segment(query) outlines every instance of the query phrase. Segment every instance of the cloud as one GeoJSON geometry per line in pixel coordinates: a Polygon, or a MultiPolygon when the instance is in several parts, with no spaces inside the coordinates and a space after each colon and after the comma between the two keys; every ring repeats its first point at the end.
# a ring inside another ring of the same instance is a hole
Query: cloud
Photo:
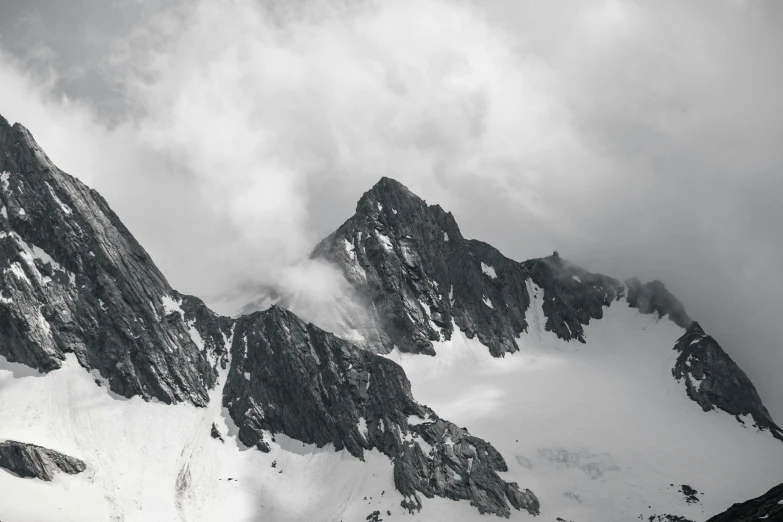
{"type": "MultiPolygon", "coordinates": [[[[783,140],[783,67],[774,50],[783,47],[778,30],[782,10],[777,3],[601,1],[597,2],[413,1],[208,2],[184,1],[153,9],[107,44],[100,71],[112,85],[122,85],[122,103],[109,120],[90,98],[62,98],[55,65],[44,77],[5,54],[0,58],[0,112],[27,125],[58,164],[100,190],[178,288],[210,299],[286,280],[297,289],[315,287],[325,276],[316,268],[292,269],[311,247],[349,216],[359,196],[383,175],[395,177],[424,197],[454,212],[466,236],[485,240],[518,260],[557,250],[566,258],[617,277],[661,278],[752,377],[778,418],[783,418],[783,386],[777,378],[783,359],[775,324],[783,261],[782,221],[783,163],[778,147],[783,140]]],[[[38,62],[53,58],[37,53],[38,62]]]]}

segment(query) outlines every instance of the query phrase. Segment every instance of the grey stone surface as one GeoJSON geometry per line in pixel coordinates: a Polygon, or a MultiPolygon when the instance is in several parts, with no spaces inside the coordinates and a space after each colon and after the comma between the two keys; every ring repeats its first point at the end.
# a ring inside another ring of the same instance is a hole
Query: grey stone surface
{"type": "Polygon", "coordinates": [[[127,398],[136,395],[169,403],[187,401],[200,405],[206,404],[208,389],[215,384],[216,373],[209,363],[207,354],[194,345],[181,313],[166,313],[164,299],[175,294],[147,254],[98,193],[57,168],[37,145],[28,131],[18,123],[12,127],[0,116],[0,256],[0,353],[10,361],[22,363],[46,372],[60,368],[65,353],[73,352],[84,367],[97,370],[107,380],[112,391],[127,398]]]}
{"type": "Polygon", "coordinates": [[[70,474],[77,474],[85,471],[86,467],[84,462],[56,451],[36,445],[7,440],[0,442],[0,467],[7,470],[20,477],[27,478],[36,478],[50,482],[58,471],[70,474]]]}
{"type": "Polygon", "coordinates": [[[363,459],[365,450],[377,449],[393,461],[395,486],[405,497],[403,506],[412,511],[422,508],[420,495],[467,500],[481,512],[508,516],[512,507],[538,513],[538,502],[533,493],[501,479],[497,472],[507,471],[505,460],[491,445],[438,416],[430,409],[417,403],[411,395],[410,384],[401,367],[392,361],[357,347],[300,319],[284,309],[274,307],[240,318],[236,324],[231,352],[232,361],[223,400],[239,430],[239,438],[245,445],[270,452],[269,443],[276,433],[281,433],[303,442],[320,446],[330,444],[363,459]]]}
{"type": "MultiPolygon", "coordinates": [[[[412,511],[421,507],[421,495],[467,500],[481,512],[508,516],[512,508],[538,512],[538,502],[533,494],[501,479],[497,472],[506,470],[505,461],[491,445],[443,419],[413,399],[403,370],[393,362],[352,345],[303,321],[280,307],[234,319],[216,315],[198,299],[174,291],[146,253],[98,194],[56,167],[39,148],[26,129],[0,119],[0,335],[0,355],[47,373],[60,367],[66,353],[74,353],[82,367],[98,370],[113,392],[125,397],[138,396],[170,403],[185,401],[204,407],[220,367],[229,369],[223,400],[244,444],[269,451],[267,436],[282,434],[307,443],[332,445],[362,459],[365,450],[377,449],[394,461],[394,483],[405,496],[405,506],[412,511]],[[422,424],[408,425],[410,415],[423,420],[422,424]]],[[[83,468],[84,464],[41,447],[14,445],[6,448],[8,468],[25,476],[50,477],[52,464],[65,471],[83,468]]],[[[223,440],[215,424],[210,436],[223,440]]]]}
{"type": "Polygon", "coordinates": [[[494,248],[482,242],[463,238],[454,217],[437,205],[429,205],[401,184],[389,178],[383,178],[359,200],[355,214],[316,247],[311,256],[327,260],[337,266],[353,286],[357,298],[371,314],[370,321],[363,326],[364,347],[385,354],[395,347],[402,351],[434,355],[432,341],[450,338],[455,324],[470,338],[477,337],[496,358],[519,349],[515,340],[528,326],[524,317],[532,299],[525,281],[530,280],[544,293],[545,328],[562,339],[584,342],[584,326],[594,319],[603,318],[603,308],[622,298],[642,313],[663,315],[687,331],[675,348],[682,353],[673,369],[674,378],[681,380],[686,373],[706,379],[700,391],[686,380],[687,395],[706,409],[719,408],[733,415],[751,414],[759,427],[770,430],[780,439],[780,432],[762,403],[752,383],[711,337],[690,347],[684,339],[693,339],[697,328],[681,304],[659,280],[643,284],[636,277],[623,283],[603,275],[590,273],[561,258],[557,251],[548,257],[519,262],[507,258],[494,248]]]}
{"type": "Polygon", "coordinates": [[[752,522],[763,521],[770,522],[783,520],[783,484],[774,487],[764,494],[758,497],[745,502],[732,505],[729,509],[722,513],[714,516],[707,520],[707,522],[752,522]]]}
{"type": "Polygon", "coordinates": [[[750,415],[758,428],[768,430],[778,439],[783,440],[783,433],[773,420],[758,394],[755,387],[747,376],[712,337],[706,334],[697,322],[693,322],[682,337],[677,342],[674,348],[679,354],[671,374],[679,381],[684,381],[688,396],[700,405],[705,412],[717,408],[735,416],[750,415]]]}
{"type": "Polygon", "coordinates": [[[402,351],[433,355],[432,341],[451,338],[454,323],[471,338],[478,336],[494,356],[517,351],[516,337],[527,328],[525,313],[530,303],[526,282],[529,278],[546,292],[545,312],[547,316],[546,329],[563,339],[575,339],[584,342],[583,325],[602,317],[603,307],[622,296],[623,285],[614,279],[587,272],[555,256],[519,263],[506,257],[485,242],[464,239],[453,216],[438,205],[429,205],[398,182],[384,177],[359,200],[355,215],[314,248],[312,256],[330,261],[339,267],[356,290],[356,295],[372,313],[372,320],[363,333],[368,342],[366,347],[385,354],[395,346],[402,351]]]}

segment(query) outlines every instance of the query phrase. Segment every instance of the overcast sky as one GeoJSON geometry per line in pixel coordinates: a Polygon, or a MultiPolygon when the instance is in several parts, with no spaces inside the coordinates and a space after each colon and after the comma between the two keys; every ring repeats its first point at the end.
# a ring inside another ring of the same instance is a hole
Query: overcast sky
{"type": "Polygon", "coordinates": [[[58,165],[100,191],[178,289],[218,303],[220,297],[243,285],[273,281],[351,214],[360,195],[384,175],[397,178],[427,200],[453,211],[466,236],[483,240],[519,261],[555,251],[588,269],[618,277],[660,278],[752,377],[779,423],[783,421],[783,353],[778,325],[783,291],[783,3],[758,1],[540,1],[496,0],[194,1],[4,0],[0,8],[0,115],[26,125],[58,165]]]}

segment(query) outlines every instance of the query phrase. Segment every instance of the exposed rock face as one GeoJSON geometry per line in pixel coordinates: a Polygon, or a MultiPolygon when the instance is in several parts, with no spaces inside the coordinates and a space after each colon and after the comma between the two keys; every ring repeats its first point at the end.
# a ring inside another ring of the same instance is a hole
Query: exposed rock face
{"type": "Polygon", "coordinates": [[[584,325],[603,316],[603,308],[623,297],[642,313],[665,316],[687,331],[675,348],[681,353],[672,374],[679,380],[689,373],[686,383],[688,395],[706,410],[717,407],[733,415],[751,414],[759,428],[769,429],[779,438],[781,433],[768,414],[750,380],[712,339],[705,336],[684,310],[683,305],[658,280],[643,284],[636,277],[623,283],[609,277],[588,272],[562,259],[556,252],[551,256],[520,263],[507,258],[486,243],[463,238],[454,217],[437,205],[429,206],[397,181],[384,178],[360,198],[355,215],[317,246],[311,256],[329,261],[340,268],[355,290],[356,299],[371,311],[370,321],[360,329],[364,347],[385,354],[395,347],[402,351],[434,355],[433,341],[450,338],[455,324],[470,338],[476,336],[497,357],[518,350],[516,339],[527,327],[525,314],[531,302],[531,292],[544,291],[543,311],[546,317],[545,329],[563,339],[584,342],[584,325]],[[705,379],[699,389],[691,378],[705,379]],[[689,345],[698,336],[708,339],[689,345]]]}
{"type": "Polygon", "coordinates": [[[86,466],[83,461],[44,447],[15,441],[2,441],[0,445],[0,467],[24,478],[32,477],[51,482],[57,470],[69,474],[77,474],[85,471],[86,466]]]}
{"type": "MultiPolygon", "coordinates": [[[[128,397],[136,395],[169,403],[187,401],[201,407],[207,403],[207,391],[216,384],[217,366],[230,367],[223,397],[243,443],[268,452],[265,438],[281,433],[306,443],[331,444],[362,459],[365,450],[377,449],[394,461],[394,482],[405,497],[404,506],[413,511],[421,507],[420,495],[469,500],[480,512],[508,516],[513,508],[538,513],[538,502],[533,494],[501,479],[496,472],[507,471],[505,460],[491,445],[443,419],[411,398],[410,384],[399,366],[299,320],[295,315],[278,308],[233,320],[213,313],[198,299],[174,291],[139,244],[97,193],[53,165],[21,125],[10,126],[0,118],[0,322],[0,355],[46,372],[59,369],[65,353],[73,352],[83,367],[98,370],[115,393],[128,397]]],[[[82,461],[36,446],[7,441],[0,448],[0,464],[16,474],[50,480],[55,468],[72,474],[86,469],[82,461]]],[[[224,440],[214,423],[210,435],[224,440]]]]}
{"type": "Polygon", "coordinates": [[[783,432],[774,422],[761,400],[753,384],[747,376],[723,350],[715,340],[706,334],[697,322],[693,322],[676,344],[674,349],[680,353],[672,371],[675,378],[679,381],[684,380],[688,396],[700,405],[705,412],[717,408],[735,416],[750,415],[758,428],[769,430],[777,438],[783,441],[783,432]]]}
{"type": "Polygon", "coordinates": [[[360,199],[355,215],[315,248],[312,256],[325,259],[339,266],[373,314],[372,323],[364,332],[370,348],[385,354],[395,346],[402,351],[434,355],[432,341],[450,338],[454,323],[472,339],[476,335],[495,357],[519,350],[515,340],[526,327],[525,313],[530,303],[526,282],[530,279],[550,296],[545,306],[547,317],[546,329],[555,333],[559,338],[583,340],[583,326],[592,318],[602,318],[602,308],[621,296],[624,289],[619,282],[608,277],[591,274],[567,263],[556,256],[519,263],[507,258],[494,248],[479,241],[464,239],[452,215],[437,205],[429,206],[397,181],[384,178],[360,199]]]}
{"type": "Polygon", "coordinates": [[[27,130],[17,123],[12,127],[0,116],[0,339],[0,353],[11,361],[22,363],[46,372],[59,368],[66,352],[74,352],[82,366],[99,370],[114,392],[127,397],[138,395],[168,403],[185,401],[204,406],[207,399],[207,389],[214,385],[216,374],[208,362],[207,354],[192,341],[181,313],[172,313],[173,291],[149,257],[98,193],[57,168],[40,149],[27,130]]]}
{"type": "Polygon", "coordinates": [[[761,496],[742,503],[735,504],[724,512],[711,518],[706,522],[737,522],[776,521],[783,520],[783,484],[779,484],[761,496]]]}
{"type": "Polygon", "coordinates": [[[402,369],[396,363],[355,346],[310,324],[306,324],[293,314],[277,307],[238,319],[235,327],[230,370],[223,400],[239,430],[239,438],[245,445],[269,452],[268,442],[277,432],[320,447],[329,443],[362,459],[365,450],[377,449],[393,460],[395,485],[406,498],[403,505],[411,511],[422,508],[419,494],[469,500],[480,512],[508,516],[512,507],[538,513],[538,501],[529,490],[520,491],[516,484],[504,482],[496,473],[508,470],[504,459],[491,445],[449,422],[438,418],[436,414],[413,399],[409,383],[402,369]]]}

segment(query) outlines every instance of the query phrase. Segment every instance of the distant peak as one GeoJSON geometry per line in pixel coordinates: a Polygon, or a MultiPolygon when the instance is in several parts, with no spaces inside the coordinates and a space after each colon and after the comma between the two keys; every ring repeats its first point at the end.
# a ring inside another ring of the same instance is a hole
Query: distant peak
{"type": "Polygon", "coordinates": [[[408,189],[409,188],[396,180],[388,177],[382,177],[365,195],[365,196],[369,194],[380,196],[388,196],[392,197],[396,196],[407,197],[412,197],[417,199],[421,199],[408,189]]]}
{"type": "Polygon", "coordinates": [[[410,190],[404,185],[400,182],[392,178],[384,176],[375,184],[371,190],[396,191],[400,191],[410,193],[410,190]]]}
{"type": "Polygon", "coordinates": [[[371,189],[363,194],[357,204],[357,213],[366,212],[371,212],[375,209],[379,209],[385,206],[391,206],[395,205],[400,206],[412,203],[417,206],[421,206],[425,204],[423,200],[412,192],[403,184],[391,178],[386,177],[382,177],[371,189]]]}

